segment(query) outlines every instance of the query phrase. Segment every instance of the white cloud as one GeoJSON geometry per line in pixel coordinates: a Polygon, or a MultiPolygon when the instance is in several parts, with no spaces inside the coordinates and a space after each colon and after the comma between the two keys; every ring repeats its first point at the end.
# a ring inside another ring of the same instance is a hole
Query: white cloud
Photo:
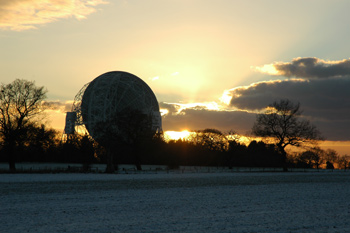
{"type": "Polygon", "coordinates": [[[96,11],[95,6],[102,4],[106,4],[106,2],[102,0],[0,0],[0,29],[7,30],[20,31],[34,29],[39,25],[45,24],[64,18],[69,18],[73,17],[79,20],[86,18],[86,16],[96,11]]]}

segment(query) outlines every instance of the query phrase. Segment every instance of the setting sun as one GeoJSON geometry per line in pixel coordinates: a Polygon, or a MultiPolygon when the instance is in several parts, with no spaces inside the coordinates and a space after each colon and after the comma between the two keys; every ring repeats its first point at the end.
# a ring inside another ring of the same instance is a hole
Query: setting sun
{"type": "Polygon", "coordinates": [[[181,131],[166,131],[164,134],[164,135],[167,140],[174,140],[185,139],[190,136],[191,133],[189,131],[185,130],[181,131]]]}

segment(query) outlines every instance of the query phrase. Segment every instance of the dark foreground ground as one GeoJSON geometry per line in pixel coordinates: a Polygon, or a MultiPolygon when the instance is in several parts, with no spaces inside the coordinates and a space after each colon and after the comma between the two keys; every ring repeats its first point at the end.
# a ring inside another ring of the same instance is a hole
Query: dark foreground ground
{"type": "Polygon", "coordinates": [[[344,172],[321,173],[316,172],[298,173],[263,172],[265,173],[198,173],[170,174],[166,173],[156,174],[120,174],[116,175],[98,174],[0,174],[0,217],[1,221],[0,232],[83,232],[87,233],[94,232],[350,232],[350,173],[344,172]]]}

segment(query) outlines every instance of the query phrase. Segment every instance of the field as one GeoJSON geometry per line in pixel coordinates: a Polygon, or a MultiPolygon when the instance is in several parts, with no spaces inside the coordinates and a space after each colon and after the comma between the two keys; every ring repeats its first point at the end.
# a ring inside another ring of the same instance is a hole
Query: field
{"type": "Polygon", "coordinates": [[[63,174],[0,174],[0,232],[86,232],[229,232],[350,232],[350,172],[298,172],[282,173],[278,172],[240,173],[164,173],[154,174],[63,174]]]}

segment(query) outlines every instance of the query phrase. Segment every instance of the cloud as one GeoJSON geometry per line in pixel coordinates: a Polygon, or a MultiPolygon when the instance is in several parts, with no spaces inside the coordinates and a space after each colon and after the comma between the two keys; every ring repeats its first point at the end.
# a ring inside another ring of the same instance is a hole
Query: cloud
{"type": "Polygon", "coordinates": [[[181,131],[186,129],[189,130],[199,130],[207,128],[214,128],[224,132],[228,132],[229,130],[233,130],[237,132],[242,134],[246,134],[251,128],[255,120],[255,115],[247,112],[241,111],[218,111],[203,109],[185,109],[179,114],[169,114],[163,117],[163,129],[166,130],[181,131]]]}
{"type": "Polygon", "coordinates": [[[21,31],[31,29],[35,29],[37,25],[42,25],[64,18],[69,18],[74,17],[79,20],[86,18],[86,16],[96,11],[95,6],[107,3],[102,0],[0,0],[0,29],[6,30],[21,31]]]}
{"type": "Polygon", "coordinates": [[[326,61],[318,58],[310,57],[304,58],[296,58],[289,62],[278,62],[254,68],[255,70],[272,75],[284,76],[291,79],[266,81],[250,84],[252,85],[233,88],[225,91],[221,100],[226,103],[229,102],[229,106],[240,111],[244,110],[253,113],[257,113],[263,111],[265,107],[275,101],[287,98],[294,102],[299,102],[303,111],[303,116],[316,125],[328,140],[337,140],[341,141],[350,140],[350,59],[346,59],[338,61],[326,61]]]}
{"type": "Polygon", "coordinates": [[[42,104],[45,109],[45,110],[49,110],[63,113],[70,112],[72,108],[73,101],[64,101],[66,102],[58,101],[44,101],[43,104],[42,104]]]}
{"type": "Polygon", "coordinates": [[[168,110],[167,114],[162,117],[163,129],[168,131],[197,130],[208,128],[214,128],[226,132],[230,130],[233,130],[242,134],[246,134],[251,128],[255,120],[255,114],[244,111],[234,111],[222,109],[218,104],[210,103],[197,103],[193,104],[171,103],[160,102],[160,108],[168,110]]]}
{"type": "Polygon", "coordinates": [[[308,118],[317,126],[327,139],[332,140],[350,140],[350,87],[350,76],[347,77],[326,79],[313,79],[307,80],[299,79],[267,81],[252,84],[248,86],[236,88],[229,90],[231,97],[230,106],[236,109],[249,111],[250,112],[255,112],[263,110],[268,104],[280,99],[287,98],[295,102],[300,102],[304,117],[308,118]]]}
{"type": "Polygon", "coordinates": [[[317,58],[313,57],[299,58],[301,57],[293,59],[291,62],[278,62],[258,67],[252,67],[257,71],[268,74],[273,75],[278,75],[288,77],[292,77],[309,79],[330,78],[349,76],[350,74],[350,59],[346,59],[338,61],[327,61],[317,58]]]}
{"type": "Polygon", "coordinates": [[[178,113],[178,108],[177,104],[172,104],[164,102],[160,102],[159,105],[160,109],[166,109],[168,110],[167,112],[167,116],[168,114],[172,115],[178,113]]]}
{"type": "Polygon", "coordinates": [[[210,102],[194,103],[169,103],[161,102],[160,104],[160,108],[166,109],[168,110],[168,114],[182,114],[183,110],[188,109],[192,109],[201,110],[205,109],[206,110],[211,110],[220,111],[222,107],[218,103],[214,102],[210,102]]]}

